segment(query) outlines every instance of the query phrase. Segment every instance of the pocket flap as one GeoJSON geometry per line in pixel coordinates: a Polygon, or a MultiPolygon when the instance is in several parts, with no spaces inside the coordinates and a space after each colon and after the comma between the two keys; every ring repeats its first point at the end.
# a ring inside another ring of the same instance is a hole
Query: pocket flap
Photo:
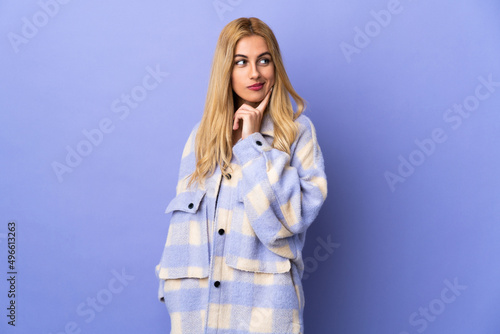
{"type": "MultiPolygon", "coordinates": [[[[232,268],[250,272],[267,273],[275,274],[288,272],[291,268],[291,264],[289,259],[284,258],[274,261],[266,261],[250,259],[243,258],[232,254],[226,254],[225,259],[226,264],[232,268]]],[[[278,255],[275,256],[278,257],[278,255]]]]}
{"type": "Polygon", "coordinates": [[[202,278],[208,276],[209,266],[209,252],[207,224],[208,224],[206,198],[205,199],[206,189],[198,189],[194,191],[181,192],[169,203],[166,209],[166,213],[173,212],[170,221],[167,238],[158,269],[158,276],[162,279],[189,278],[202,278]]]}
{"type": "Polygon", "coordinates": [[[177,210],[186,212],[191,213],[196,213],[205,194],[206,194],[206,190],[199,189],[196,191],[189,192],[184,192],[180,193],[175,197],[171,200],[166,209],[165,213],[169,213],[177,210]]]}
{"type": "Polygon", "coordinates": [[[187,278],[205,278],[209,276],[209,270],[208,266],[202,267],[189,266],[187,267],[173,267],[165,268],[160,263],[157,267],[157,277],[162,280],[170,279],[187,278]]]}

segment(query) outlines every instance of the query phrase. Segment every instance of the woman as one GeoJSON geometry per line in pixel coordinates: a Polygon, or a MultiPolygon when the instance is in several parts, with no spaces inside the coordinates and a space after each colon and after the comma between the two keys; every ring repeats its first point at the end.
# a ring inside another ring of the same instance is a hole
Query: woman
{"type": "Polygon", "coordinates": [[[221,32],[215,52],[204,113],[201,120],[193,129],[183,151],[176,195],[165,210],[172,214],[164,251],[156,270],[160,282],[159,299],[165,303],[171,318],[172,333],[304,333],[303,318],[304,299],[301,279],[304,269],[301,251],[304,245],[306,230],[315,218],[327,195],[327,186],[322,155],[311,121],[302,114],[305,103],[292,87],[284,68],[277,40],[269,27],[257,18],[240,18],[229,23],[221,32]],[[294,98],[298,109],[295,113],[288,94],[294,98]]]}

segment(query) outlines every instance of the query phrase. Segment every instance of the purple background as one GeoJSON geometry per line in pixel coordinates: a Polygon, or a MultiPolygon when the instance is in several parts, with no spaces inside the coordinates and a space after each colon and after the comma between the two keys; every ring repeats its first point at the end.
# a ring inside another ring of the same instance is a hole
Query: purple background
{"type": "Polygon", "coordinates": [[[308,101],[307,114],[315,124],[327,169],[330,193],[319,217],[308,232],[306,248],[305,315],[306,333],[414,333],[497,334],[500,330],[500,242],[500,179],[496,173],[500,168],[500,85],[478,88],[482,101],[474,97],[481,78],[500,82],[500,4],[495,0],[392,1],[174,1],[72,1],[54,6],[55,0],[0,2],[0,155],[0,268],[0,331],[11,333],[168,333],[169,321],[165,306],[157,301],[157,282],[154,271],[165,242],[169,218],[163,211],[174,193],[182,147],[192,127],[202,115],[212,57],[218,35],[225,24],[238,17],[258,16],[272,27],[280,43],[287,71],[296,90],[308,101]],[[7,325],[7,222],[17,222],[16,328],[7,325]],[[69,150],[81,149],[86,155],[58,178],[52,164],[64,164],[69,150]],[[157,81],[146,79],[147,91],[142,85],[149,68],[165,73],[157,81]],[[467,103],[475,110],[459,115],[452,106],[467,103]],[[405,174],[391,188],[386,173],[405,174]],[[348,44],[358,51],[347,56],[341,49],[348,44]],[[116,281],[116,272],[124,272],[128,279],[116,281]],[[95,134],[90,147],[84,131],[95,134]],[[129,107],[120,99],[135,95],[129,107]],[[93,130],[101,126],[108,131],[100,136],[93,130]],[[454,282],[460,286],[455,292],[446,287],[454,282]]]}

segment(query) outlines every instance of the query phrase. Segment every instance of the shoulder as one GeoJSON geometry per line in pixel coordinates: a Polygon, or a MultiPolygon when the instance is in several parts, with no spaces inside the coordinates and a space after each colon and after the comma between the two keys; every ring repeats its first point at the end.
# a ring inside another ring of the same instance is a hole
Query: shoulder
{"type": "Polygon", "coordinates": [[[313,123],[310,118],[302,113],[294,121],[298,128],[298,134],[297,138],[305,136],[308,137],[316,138],[316,131],[313,123]]]}
{"type": "Polygon", "coordinates": [[[292,153],[294,157],[297,156],[301,162],[302,166],[311,166],[314,160],[315,166],[323,166],[323,161],[321,149],[317,139],[316,130],[312,120],[308,116],[301,114],[294,120],[298,127],[297,135],[295,141],[292,145],[292,153]]]}
{"type": "Polygon", "coordinates": [[[202,121],[198,121],[192,128],[190,133],[190,137],[192,137],[196,136],[196,134],[200,126],[201,122],[202,121]]]}
{"type": "Polygon", "coordinates": [[[188,152],[185,150],[194,151],[195,140],[198,129],[201,122],[198,122],[192,127],[186,142],[183,154],[183,156],[186,156],[188,152]]]}
{"type": "Polygon", "coordinates": [[[183,148],[181,159],[181,163],[188,161],[187,165],[192,165],[195,161],[195,150],[196,134],[199,128],[200,122],[197,122],[191,129],[190,133],[184,145],[184,150],[183,148]]]}

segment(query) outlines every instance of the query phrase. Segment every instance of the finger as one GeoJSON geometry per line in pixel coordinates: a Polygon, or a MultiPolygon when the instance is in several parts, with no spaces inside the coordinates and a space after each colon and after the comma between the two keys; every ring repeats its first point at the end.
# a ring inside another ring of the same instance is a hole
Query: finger
{"type": "Polygon", "coordinates": [[[239,117],[235,117],[233,123],[233,130],[237,130],[239,127],[239,119],[240,119],[239,117]]]}
{"type": "Polygon", "coordinates": [[[264,99],[262,101],[256,109],[260,111],[261,112],[263,112],[266,108],[270,98],[273,87],[271,87],[271,88],[264,99]]]}
{"type": "Polygon", "coordinates": [[[242,104],[239,108],[235,113],[235,114],[243,112],[247,112],[254,111],[254,108],[247,104],[242,104]]]}
{"type": "Polygon", "coordinates": [[[237,130],[240,126],[240,121],[243,122],[244,122],[247,117],[248,119],[248,113],[242,112],[240,111],[242,110],[238,110],[237,114],[236,112],[235,114],[233,122],[233,130],[237,130]]]}
{"type": "Polygon", "coordinates": [[[233,118],[233,130],[237,130],[239,127],[239,120],[242,119],[242,115],[241,111],[242,111],[241,107],[234,113],[233,118]]]}

